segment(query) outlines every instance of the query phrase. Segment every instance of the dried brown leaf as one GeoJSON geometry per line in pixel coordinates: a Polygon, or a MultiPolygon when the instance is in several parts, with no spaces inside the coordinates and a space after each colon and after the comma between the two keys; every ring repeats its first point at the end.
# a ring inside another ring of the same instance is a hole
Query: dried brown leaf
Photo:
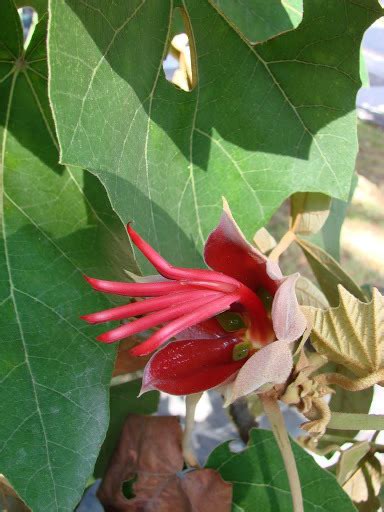
{"type": "Polygon", "coordinates": [[[219,473],[210,469],[201,469],[182,472],[184,462],[181,449],[182,433],[177,417],[162,417],[131,415],[126,420],[120,440],[99,490],[98,495],[107,512],[187,512],[209,512],[216,510],[227,512],[231,511],[232,493],[231,484],[224,482],[219,473]],[[137,476],[132,488],[136,496],[129,500],[123,495],[122,488],[123,483],[137,476]]]}
{"type": "Polygon", "coordinates": [[[16,493],[9,482],[4,476],[0,474],[0,510],[3,512],[31,512],[31,509],[24,504],[20,498],[16,493]]]}
{"type": "Polygon", "coordinates": [[[131,355],[130,350],[137,344],[143,340],[138,337],[133,336],[120,343],[118,350],[115,366],[113,373],[113,377],[129,373],[132,373],[143,369],[151,356],[138,357],[131,355]]]}

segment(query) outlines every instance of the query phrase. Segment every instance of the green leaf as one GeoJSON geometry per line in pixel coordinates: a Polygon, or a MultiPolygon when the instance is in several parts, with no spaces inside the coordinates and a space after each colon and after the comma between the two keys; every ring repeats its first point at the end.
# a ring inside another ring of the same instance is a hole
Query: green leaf
{"type": "Polygon", "coordinates": [[[159,393],[155,391],[148,392],[138,398],[141,387],[141,379],[137,379],[129,382],[111,387],[110,396],[110,423],[106,437],[97,460],[94,473],[96,477],[102,477],[118,441],[125,420],[128,414],[143,414],[147,415],[155,413],[157,409],[159,400],[159,393]]]}
{"type": "Polygon", "coordinates": [[[331,206],[329,215],[320,233],[317,234],[311,237],[310,241],[321,247],[336,260],[340,262],[340,241],[341,229],[347,213],[347,209],[351,201],[358,181],[356,172],[352,178],[351,186],[349,196],[347,201],[333,198],[331,202],[331,206]]]}
{"type": "MultiPolygon", "coordinates": [[[[373,398],[374,389],[373,387],[360,391],[351,392],[335,385],[335,394],[332,394],[329,404],[331,411],[336,412],[361,413],[368,414],[373,398]]],[[[330,434],[339,436],[343,438],[348,437],[354,437],[358,432],[358,430],[352,430],[338,431],[329,431],[330,434]]],[[[350,377],[353,375],[349,372],[346,372],[345,368],[340,365],[335,365],[334,371],[338,373],[345,374],[350,377]]]]}
{"type": "Polygon", "coordinates": [[[338,285],[341,285],[356,297],[362,301],[367,301],[367,298],[361,288],[353,280],[341,267],[339,263],[331,256],[319,247],[306,240],[299,238],[295,239],[303,251],[308,261],[321,289],[328,300],[331,306],[337,306],[339,303],[338,285]]]}
{"type": "MultiPolygon", "coordinates": [[[[1,7],[0,28],[0,114],[2,163],[0,213],[0,375],[1,389],[0,412],[0,450],[1,470],[24,501],[36,512],[73,512],[91,473],[108,425],[108,393],[115,352],[113,347],[102,345],[93,340],[98,330],[79,321],[79,314],[106,308],[108,303],[104,296],[92,292],[82,278],[83,272],[112,278],[109,259],[104,257],[101,247],[107,242],[112,251],[119,250],[124,231],[108,205],[107,195],[95,178],[77,169],[67,169],[57,164],[59,156],[47,95],[47,66],[45,56],[46,17],[42,18],[26,51],[24,51],[19,17],[12,0],[4,0],[1,7]],[[99,204],[91,204],[97,195],[99,204]]],[[[125,266],[132,269],[132,260],[124,257],[125,266]]]]}
{"type": "Polygon", "coordinates": [[[302,19],[303,13],[303,0],[212,0],[220,10],[252,44],[263,41],[287,31],[298,26],[302,19]]]}
{"type": "MultiPolygon", "coordinates": [[[[230,452],[229,443],[222,444],[211,453],[205,467],[213,468],[219,471],[223,479],[233,483],[233,511],[252,511],[256,509],[265,512],[287,512],[292,510],[292,504],[288,481],[283,462],[277,445],[272,432],[258,429],[253,429],[250,434],[250,441],[246,449],[239,453],[230,452]]],[[[355,508],[347,495],[341,488],[333,475],[318,466],[314,459],[309,455],[297,443],[292,442],[293,451],[295,456],[302,488],[305,512],[354,512],[355,508]]]]}
{"type": "Polygon", "coordinates": [[[359,512],[371,512],[381,510],[379,497],[382,479],[382,468],[381,463],[374,453],[368,453],[360,462],[356,470],[343,486],[344,490],[351,496],[359,512]]]}
{"type": "Polygon", "coordinates": [[[221,196],[226,195],[236,219],[250,239],[285,199],[296,191],[320,192],[344,199],[348,197],[356,152],[355,95],[360,86],[359,69],[359,46],[364,31],[383,12],[376,0],[306,0],[304,19],[298,28],[255,47],[249,45],[209,1],[185,0],[182,5],[190,22],[192,59],[197,65],[197,86],[190,92],[180,91],[165,79],[162,66],[172,20],[173,1],[118,1],[106,4],[103,0],[95,0],[92,4],[70,0],[57,0],[50,3],[50,96],[54,111],[63,162],[91,169],[104,183],[114,208],[124,222],[135,218],[137,227],[161,253],[175,263],[192,264],[201,261],[197,250],[217,222],[221,211],[221,196]]]}
{"type": "Polygon", "coordinates": [[[361,414],[341,413],[333,412],[328,427],[330,428],[340,430],[384,430],[384,415],[365,414],[361,414]]]}
{"type": "Polygon", "coordinates": [[[358,465],[362,458],[369,452],[370,448],[370,443],[367,441],[356,443],[356,444],[346,450],[342,451],[340,457],[337,468],[337,479],[341,486],[343,485],[357,468],[358,465]]]}

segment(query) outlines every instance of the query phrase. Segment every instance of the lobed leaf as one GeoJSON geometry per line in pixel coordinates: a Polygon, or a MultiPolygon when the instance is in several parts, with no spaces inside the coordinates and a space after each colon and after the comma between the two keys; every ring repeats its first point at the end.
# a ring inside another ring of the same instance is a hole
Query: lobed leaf
{"type": "Polygon", "coordinates": [[[132,258],[121,252],[122,240],[126,239],[121,223],[110,209],[105,191],[94,177],[78,169],[66,168],[58,164],[59,155],[47,94],[47,68],[45,48],[47,16],[42,15],[27,49],[23,49],[23,37],[18,13],[12,0],[4,0],[1,5],[0,28],[0,95],[1,161],[0,190],[0,378],[1,388],[0,411],[0,468],[22,499],[36,512],[72,512],[80,498],[94,464],[108,425],[109,388],[115,353],[114,348],[103,346],[94,341],[95,332],[78,319],[80,313],[108,307],[107,299],[90,291],[82,276],[84,272],[92,274],[119,277],[112,271],[118,254],[126,267],[136,269],[132,258]],[[115,256],[112,260],[102,250],[106,245],[115,256]]]}
{"type": "Polygon", "coordinates": [[[348,197],[357,148],[355,109],[355,95],[360,86],[359,59],[361,38],[366,29],[383,12],[376,0],[305,0],[303,22],[295,29],[256,46],[249,45],[211,1],[187,0],[182,2],[147,0],[105,2],[96,0],[91,4],[74,0],[50,1],[50,93],[60,144],[62,161],[92,170],[105,185],[114,208],[124,222],[134,219],[141,233],[175,264],[193,264],[200,261],[199,250],[220,215],[222,194],[226,196],[236,219],[249,239],[263,225],[286,198],[298,191],[319,192],[344,199],[348,197]],[[168,47],[175,6],[181,7],[187,21],[196,86],[189,92],[179,90],[165,79],[162,66],[168,47]]]}
{"type": "Polygon", "coordinates": [[[226,17],[230,20],[249,42],[253,44],[263,41],[275,36],[293,29],[301,22],[303,14],[303,0],[213,0],[215,4],[226,17]]]}
{"type": "Polygon", "coordinates": [[[340,303],[338,307],[329,309],[325,311],[311,308],[312,325],[311,340],[317,352],[326,356],[329,360],[342,365],[359,377],[365,377],[384,368],[384,298],[377,289],[373,289],[373,300],[368,304],[361,302],[339,284],[339,291],[340,303]]]}

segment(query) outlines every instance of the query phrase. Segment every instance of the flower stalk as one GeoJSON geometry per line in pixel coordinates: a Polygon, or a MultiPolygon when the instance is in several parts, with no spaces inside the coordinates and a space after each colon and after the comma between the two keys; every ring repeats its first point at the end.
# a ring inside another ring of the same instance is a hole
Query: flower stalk
{"type": "Polygon", "coordinates": [[[304,512],[303,501],[301,487],[296,463],[282,413],[276,399],[261,393],[260,397],[264,408],[265,413],[269,420],[277,443],[283,459],[287,474],[291,491],[293,506],[293,512],[304,512]]]}

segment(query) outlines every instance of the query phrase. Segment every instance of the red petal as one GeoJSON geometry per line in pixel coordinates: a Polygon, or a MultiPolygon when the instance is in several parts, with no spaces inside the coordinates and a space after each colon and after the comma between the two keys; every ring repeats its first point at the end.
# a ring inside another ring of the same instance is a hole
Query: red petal
{"type": "Polygon", "coordinates": [[[144,371],[142,392],[152,389],[157,389],[175,395],[182,395],[200,392],[217,386],[228,380],[232,376],[243,366],[247,358],[235,362],[232,357],[234,346],[242,341],[235,337],[225,337],[227,338],[186,340],[171,342],[152,356],[144,371]]]}
{"type": "Polygon", "coordinates": [[[204,254],[206,263],[213,269],[223,273],[236,279],[255,291],[261,288],[265,288],[272,296],[276,292],[281,278],[283,277],[277,264],[269,262],[267,258],[254,247],[248,243],[232,216],[227,203],[225,201],[223,212],[218,226],[212,232],[209,236],[205,245],[205,250],[204,254]]]}
{"type": "Polygon", "coordinates": [[[193,339],[202,339],[224,337],[228,337],[228,332],[221,326],[216,317],[213,317],[191,327],[186,329],[174,337],[178,340],[193,339]]]}

